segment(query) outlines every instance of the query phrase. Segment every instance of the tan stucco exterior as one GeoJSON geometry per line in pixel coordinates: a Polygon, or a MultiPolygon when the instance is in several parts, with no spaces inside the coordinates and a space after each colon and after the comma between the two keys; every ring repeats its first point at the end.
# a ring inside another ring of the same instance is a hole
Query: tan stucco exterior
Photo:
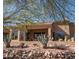
{"type": "MultiPolygon", "coordinates": [[[[64,32],[65,34],[66,35],[71,36],[69,35],[74,35],[75,31],[75,26],[63,23],[64,24],[58,23],[38,23],[40,24],[35,24],[25,25],[25,27],[26,27],[28,32],[30,33],[28,35],[29,39],[27,40],[35,40],[34,35],[34,33],[40,32],[44,32],[49,38],[50,40],[53,34],[53,32],[59,31],[60,32],[64,32]]],[[[20,35],[19,37],[20,33],[18,30],[19,34],[18,32],[18,40],[20,40],[20,35]]],[[[5,31],[4,30],[4,32],[5,32],[5,31]]]]}

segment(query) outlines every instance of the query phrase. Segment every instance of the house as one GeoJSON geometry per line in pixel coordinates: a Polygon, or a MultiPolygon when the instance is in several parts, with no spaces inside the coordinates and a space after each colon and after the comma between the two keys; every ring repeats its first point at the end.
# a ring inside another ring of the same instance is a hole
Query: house
{"type": "MultiPolygon", "coordinates": [[[[16,30],[17,33],[15,34],[17,34],[16,37],[18,40],[33,41],[38,39],[36,38],[40,35],[45,35],[50,39],[53,37],[54,33],[59,32],[57,33],[62,33],[64,35],[69,36],[67,37],[74,36],[75,32],[75,27],[73,23],[72,24],[68,22],[61,22],[60,20],[60,22],[46,23],[39,23],[33,24],[23,25],[21,28],[21,30],[16,30]],[[25,27],[27,30],[28,31],[22,31],[25,27]]],[[[11,34],[12,32],[10,32],[9,28],[8,30],[4,29],[3,33],[4,31],[4,35],[6,33],[11,34]]],[[[11,30],[13,31],[15,30],[11,30]]],[[[15,32],[13,32],[13,33],[14,33],[15,32]]],[[[13,37],[13,34],[12,35],[13,37]]]]}

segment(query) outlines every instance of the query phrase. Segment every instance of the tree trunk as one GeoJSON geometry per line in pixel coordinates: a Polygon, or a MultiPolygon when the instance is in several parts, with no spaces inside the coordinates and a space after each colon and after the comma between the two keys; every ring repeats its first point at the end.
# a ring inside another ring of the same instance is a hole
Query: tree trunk
{"type": "Polygon", "coordinates": [[[9,48],[10,47],[10,43],[6,43],[6,48],[9,48]]]}
{"type": "Polygon", "coordinates": [[[43,44],[43,48],[47,48],[47,44],[43,44]]]}

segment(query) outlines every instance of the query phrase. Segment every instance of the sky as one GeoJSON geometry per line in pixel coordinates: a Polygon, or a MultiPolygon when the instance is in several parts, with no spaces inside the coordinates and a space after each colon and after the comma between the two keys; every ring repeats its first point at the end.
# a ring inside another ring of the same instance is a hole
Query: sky
{"type": "MultiPolygon", "coordinates": [[[[5,4],[3,5],[3,14],[4,14],[4,16],[7,16],[10,15],[11,13],[14,12],[17,8],[15,3],[13,3],[9,5],[6,5],[5,4]]],[[[31,17],[32,20],[37,20],[37,21],[40,20],[41,23],[41,20],[51,21],[51,19],[53,19],[53,17],[51,16],[51,13],[49,13],[47,15],[42,15],[38,17],[31,17]]],[[[69,2],[68,2],[68,5],[66,6],[66,9],[68,12],[72,13],[73,10],[73,14],[75,14],[75,0],[68,0],[69,2]]],[[[71,15],[71,14],[69,14],[69,13],[65,12],[65,15],[69,18],[69,21],[71,21],[71,22],[75,22],[75,15],[71,15]]],[[[39,11],[42,14],[44,12],[42,6],[43,3],[40,2],[39,0],[37,0],[37,5],[39,8],[40,11],[39,11]]],[[[30,11],[33,7],[29,7],[30,8],[30,11]]],[[[19,14],[17,14],[12,17],[14,17],[19,14]]],[[[36,12],[36,13],[38,13],[36,12]]],[[[42,1],[42,0],[41,0],[42,1]]],[[[45,2],[45,1],[44,1],[45,2]]],[[[37,11],[37,10],[36,11],[37,11]]],[[[59,17],[60,18],[60,17],[59,17]]]]}

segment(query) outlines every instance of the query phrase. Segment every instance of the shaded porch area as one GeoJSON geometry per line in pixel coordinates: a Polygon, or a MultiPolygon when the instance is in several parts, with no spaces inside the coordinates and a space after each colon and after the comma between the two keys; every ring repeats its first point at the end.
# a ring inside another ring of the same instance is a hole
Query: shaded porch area
{"type": "MultiPolygon", "coordinates": [[[[46,24],[48,23],[44,24],[37,24],[31,25],[25,26],[27,25],[21,26],[23,27],[19,29],[15,28],[12,28],[8,29],[8,31],[7,36],[8,34],[10,38],[11,37],[12,40],[25,41],[37,41],[37,37],[43,35],[47,36],[49,40],[50,38],[51,40],[52,34],[52,24],[50,23],[46,24]],[[27,30],[24,30],[25,27],[27,30]],[[20,29],[21,29],[21,30],[20,31],[20,29]]],[[[7,29],[4,29],[4,35],[4,37],[6,32],[5,31],[7,29]]]]}
{"type": "MultiPolygon", "coordinates": [[[[71,35],[70,32],[69,25],[67,24],[61,24],[47,23],[40,23],[38,24],[33,24],[25,25],[27,24],[23,25],[21,25],[19,26],[21,27],[17,26],[19,28],[10,28],[6,30],[5,28],[4,31],[4,36],[7,35],[13,40],[24,41],[38,41],[37,37],[38,39],[38,36],[42,36],[43,35],[44,37],[44,34],[47,38],[48,36],[49,41],[51,39],[55,40],[55,37],[57,41],[58,40],[60,39],[61,41],[62,37],[64,41],[65,40],[66,42],[66,38],[68,41],[68,38],[66,37],[64,36],[68,36],[69,37],[71,35]],[[58,38],[56,38],[57,36],[58,38]],[[6,35],[6,33],[7,33],[7,34],[6,35]]],[[[71,38],[69,38],[69,39],[70,39],[71,38]]]]}

